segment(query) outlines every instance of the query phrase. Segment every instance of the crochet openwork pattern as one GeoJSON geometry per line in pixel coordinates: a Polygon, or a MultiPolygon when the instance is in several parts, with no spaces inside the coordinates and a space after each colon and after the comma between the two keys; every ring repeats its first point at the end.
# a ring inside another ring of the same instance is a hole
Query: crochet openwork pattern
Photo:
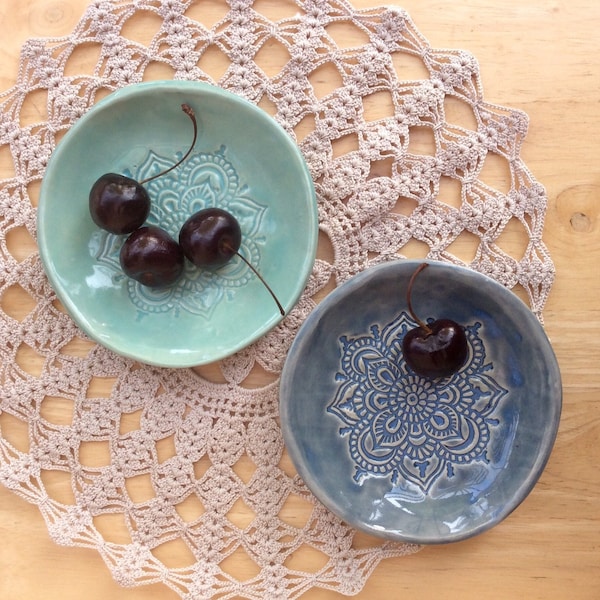
{"type": "Polygon", "coordinates": [[[15,173],[0,181],[0,482],[39,508],[56,543],[97,548],[119,584],[132,585],[161,581],[185,598],[296,598],[315,585],[350,595],[358,592],[381,559],[415,551],[416,547],[361,538],[317,503],[295,474],[285,453],[278,423],[278,377],[293,336],[323,294],[373,264],[414,254],[466,265],[522,292],[539,318],[554,277],[553,264],[541,239],[547,200],[544,189],[532,177],[518,155],[528,124],[524,113],[484,102],[476,60],[468,52],[432,49],[404,10],[381,8],[359,11],[343,0],[282,0],[275,16],[261,0],[228,0],[218,21],[203,25],[201,4],[187,0],[92,1],[73,33],[61,39],[33,39],[24,43],[17,85],[0,96],[0,153],[12,161],[15,173]],[[249,348],[220,363],[217,377],[200,370],[167,370],[136,364],[88,341],[56,301],[36,252],[26,257],[10,250],[12,236],[36,235],[36,194],[48,160],[61,135],[102,96],[120,87],[167,73],[173,78],[209,82],[249,99],[267,110],[297,140],[311,169],[318,195],[321,237],[319,257],[302,299],[280,326],[249,348]],[[228,559],[243,557],[254,567],[242,583],[227,569],[228,559]],[[303,572],[294,560],[304,549],[323,557],[315,572],[303,572]],[[37,123],[23,123],[22,114],[32,97],[46,112],[37,123]],[[504,240],[515,227],[529,240],[523,252],[504,240]],[[6,298],[23,298],[20,314],[7,314],[6,298]],[[26,430],[29,444],[8,441],[7,431],[26,430]],[[351,28],[360,44],[348,48],[340,28],[351,28]],[[257,368],[271,382],[257,389],[251,379],[257,368]],[[502,165],[505,177],[490,181],[489,165],[502,165]],[[93,70],[84,70],[81,55],[97,57],[93,70]],[[264,59],[266,52],[281,58],[280,70],[264,59]],[[165,556],[189,556],[185,564],[172,565],[165,556]],[[150,40],[142,42],[135,33],[155,28],[150,40]]]}

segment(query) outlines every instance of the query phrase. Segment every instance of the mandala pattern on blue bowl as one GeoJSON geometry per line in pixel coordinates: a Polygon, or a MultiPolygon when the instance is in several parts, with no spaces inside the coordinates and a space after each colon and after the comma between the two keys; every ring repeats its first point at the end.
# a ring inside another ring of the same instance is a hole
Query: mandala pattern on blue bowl
{"type": "MultiPolygon", "coordinates": [[[[152,201],[147,223],[159,226],[166,230],[174,239],[178,239],[179,231],[186,219],[197,211],[209,207],[219,207],[234,214],[239,222],[243,233],[240,252],[257,268],[261,259],[260,246],[264,241],[259,234],[262,220],[267,208],[254,200],[251,196],[248,187],[241,182],[234,166],[228,159],[226,147],[222,146],[217,151],[197,153],[190,156],[183,165],[173,172],[148,182],[145,186],[152,201]]],[[[248,283],[253,274],[240,259],[234,257],[229,263],[214,271],[197,268],[186,260],[183,276],[173,285],[162,288],[150,288],[128,278],[127,287],[129,298],[141,314],[173,311],[186,311],[209,319],[218,304],[225,296],[234,294],[236,289],[248,283]]],[[[99,230],[95,240],[97,260],[114,270],[114,279],[125,278],[119,263],[119,252],[125,238],[99,230]]],[[[175,162],[173,156],[165,157],[151,151],[135,172],[124,172],[137,181],[142,181],[169,168],[175,162]]]]}
{"type": "Polygon", "coordinates": [[[468,465],[478,461],[489,462],[486,452],[491,438],[498,429],[499,421],[493,416],[508,393],[493,377],[493,365],[486,361],[485,347],[479,335],[481,324],[476,322],[465,327],[469,348],[469,356],[465,365],[451,377],[435,380],[424,378],[413,373],[406,364],[402,353],[401,342],[406,332],[416,325],[405,312],[386,326],[372,325],[370,334],[353,338],[340,336],[341,359],[336,377],[337,393],[326,409],[341,421],[340,434],[346,438],[351,459],[355,467],[354,480],[359,485],[370,477],[389,477],[395,486],[404,479],[417,485],[425,494],[444,473],[451,479],[459,465],[468,465]]]}

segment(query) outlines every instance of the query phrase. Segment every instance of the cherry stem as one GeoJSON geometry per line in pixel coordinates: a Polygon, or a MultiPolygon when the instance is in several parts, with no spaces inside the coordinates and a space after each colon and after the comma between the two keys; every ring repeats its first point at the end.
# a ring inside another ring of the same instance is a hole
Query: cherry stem
{"type": "Polygon", "coordinates": [[[427,267],[428,267],[428,263],[422,263],[414,272],[411,277],[408,284],[406,300],[407,300],[407,306],[410,314],[419,327],[424,330],[427,335],[429,335],[433,333],[432,329],[416,315],[413,309],[412,302],[412,289],[415,281],[418,275],[427,267]]]}
{"type": "Polygon", "coordinates": [[[159,173],[140,181],[140,185],[143,185],[159,177],[166,175],[184,162],[188,158],[192,151],[196,142],[198,130],[197,123],[194,111],[189,105],[184,103],[181,106],[182,111],[191,119],[193,126],[193,130],[194,130],[192,143],[184,156],[176,163],[169,168],[159,173]]]}
{"type": "Polygon", "coordinates": [[[285,311],[283,307],[275,294],[271,288],[262,276],[258,271],[239,251],[235,250],[232,246],[228,244],[224,244],[224,248],[234,253],[249,267],[262,283],[271,295],[277,306],[281,315],[281,316],[285,316],[285,311]]]}

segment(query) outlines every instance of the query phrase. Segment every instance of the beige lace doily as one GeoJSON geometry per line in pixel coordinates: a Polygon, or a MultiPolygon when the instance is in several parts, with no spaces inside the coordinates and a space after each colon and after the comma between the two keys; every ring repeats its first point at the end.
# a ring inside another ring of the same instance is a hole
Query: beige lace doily
{"type": "Polygon", "coordinates": [[[467,265],[521,292],[539,318],[554,277],[553,264],[541,239],[547,200],[544,189],[532,177],[518,155],[528,124],[524,113],[484,102],[477,63],[467,52],[432,49],[403,10],[382,8],[358,11],[343,0],[281,1],[278,18],[271,14],[273,3],[229,0],[220,20],[203,25],[201,4],[185,0],[95,0],[70,35],[60,39],[31,39],[24,44],[17,84],[0,97],[0,151],[11,158],[15,174],[0,181],[0,432],[0,482],[39,508],[56,543],[96,548],[120,584],[131,586],[161,581],[185,598],[295,598],[314,585],[350,595],[358,592],[381,559],[411,553],[416,547],[362,539],[313,500],[287,460],[278,424],[278,376],[293,336],[320,296],[372,264],[412,254],[467,265]],[[302,300],[280,326],[251,347],[210,370],[167,370],[136,364],[87,341],[57,302],[36,255],[12,255],[10,237],[36,233],[36,194],[48,159],[61,135],[101,96],[124,85],[167,74],[174,78],[207,81],[239,94],[267,109],[299,143],[313,175],[318,194],[321,233],[319,257],[302,300]],[[226,567],[229,559],[244,556],[254,569],[243,583],[226,567]],[[325,557],[313,572],[302,571],[293,559],[304,550],[325,557]],[[37,123],[23,123],[21,116],[32,99],[46,110],[37,123]],[[10,443],[10,428],[26,430],[29,444],[10,443]],[[350,28],[360,44],[350,48],[340,31],[350,28]],[[12,296],[24,298],[18,314],[6,309],[12,296]],[[96,56],[94,70],[84,70],[82,57],[96,56]],[[168,556],[188,556],[186,563],[172,565],[168,556]],[[256,388],[256,370],[271,383],[256,388]],[[515,228],[526,245],[511,244],[515,228]],[[281,58],[278,70],[264,53],[281,58]]]}

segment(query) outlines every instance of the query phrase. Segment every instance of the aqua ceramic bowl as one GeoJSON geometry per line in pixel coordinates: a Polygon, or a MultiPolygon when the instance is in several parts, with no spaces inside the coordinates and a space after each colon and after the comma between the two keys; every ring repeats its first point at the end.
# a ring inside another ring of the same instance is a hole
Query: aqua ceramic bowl
{"type": "Polygon", "coordinates": [[[319,500],[350,525],[367,533],[393,540],[425,544],[453,542],[479,534],[502,521],[525,499],[542,473],[551,452],[559,423],[562,393],[558,365],[546,335],[529,308],[510,291],[490,279],[465,268],[434,262],[418,275],[412,295],[414,310],[421,319],[451,318],[465,327],[470,352],[465,365],[450,378],[431,380],[416,376],[406,365],[400,344],[407,330],[416,325],[406,306],[407,283],[420,262],[398,261],[368,269],[333,291],[306,320],[292,345],[282,373],[280,404],[281,423],[286,446],[301,477],[319,500]]]}
{"type": "Polygon", "coordinates": [[[195,110],[200,133],[193,152],[180,168],[145,185],[153,201],[147,222],[161,225],[177,239],[180,226],[195,210],[216,205],[233,213],[241,224],[243,238],[241,250],[269,284],[288,312],[300,297],[314,263],[318,233],[318,220],[314,187],[308,168],[292,138],[268,115],[250,103],[219,88],[196,82],[165,81],[133,85],[115,92],[93,107],[69,130],[52,155],[42,184],[38,213],[38,243],[43,264],[56,293],[77,324],[94,340],[121,354],[149,364],[171,367],[185,367],[213,362],[238,351],[265,334],[282,319],[278,309],[261,282],[237,257],[217,271],[202,271],[187,263],[184,274],[175,285],[153,291],[123,276],[119,263],[119,250],[125,238],[102,231],[90,220],[88,193],[96,178],[107,172],[123,173],[140,180],[171,165],[186,151],[192,139],[192,124],[180,107],[185,102],[195,110]]]}

